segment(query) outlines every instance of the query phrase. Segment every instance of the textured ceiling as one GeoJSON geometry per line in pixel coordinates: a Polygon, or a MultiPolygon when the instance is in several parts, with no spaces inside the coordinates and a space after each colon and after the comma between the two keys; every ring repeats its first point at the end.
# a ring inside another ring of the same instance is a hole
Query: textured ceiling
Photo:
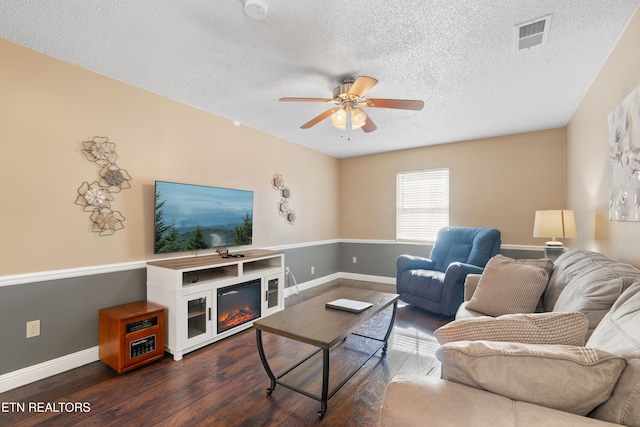
{"type": "Polygon", "coordinates": [[[268,6],[266,19],[257,21],[244,14],[244,0],[1,0],[0,5],[0,37],[116,79],[339,158],[565,126],[638,7],[640,0],[523,0],[431,1],[420,0],[318,1],[264,0],[268,6]],[[373,133],[339,131],[327,119],[307,131],[299,127],[331,106],[320,103],[280,103],[280,96],[330,98],[341,77],[368,75],[380,81],[367,95],[374,98],[424,99],[423,111],[373,109],[367,110],[379,129],[373,133]],[[547,44],[522,51],[514,50],[514,25],[552,13],[552,20],[547,44]]]}

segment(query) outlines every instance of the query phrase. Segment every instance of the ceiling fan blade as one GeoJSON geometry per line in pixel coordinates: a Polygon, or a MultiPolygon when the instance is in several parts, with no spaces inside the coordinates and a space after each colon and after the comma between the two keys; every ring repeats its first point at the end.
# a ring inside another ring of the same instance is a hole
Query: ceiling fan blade
{"type": "Polygon", "coordinates": [[[377,98],[375,99],[368,99],[365,105],[372,108],[389,108],[409,110],[422,110],[424,106],[424,102],[420,100],[413,100],[391,99],[383,99],[377,98]]]}
{"type": "Polygon", "coordinates": [[[319,98],[306,98],[288,97],[284,97],[279,99],[279,101],[284,102],[323,102],[327,103],[328,102],[333,102],[333,99],[319,98]]]}
{"type": "Polygon", "coordinates": [[[337,106],[336,108],[332,108],[317,116],[308,122],[302,125],[300,129],[307,129],[315,125],[326,118],[330,116],[339,109],[337,106]]]}
{"type": "Polygon", "coordinates": [[[372,121],[370,116],[368,114],[364,125],[360,128],[366,133],[368,133],[376,130],[378,128],[377,127],[373,121],[372,121]]]}
{"type": "Polygon", "coordinates": [[[366,76],[359,76],[355,81],[349,90],[347,95],[353,95],[360,99],[362,97],[379,82],[377,79],[366,76]]]}

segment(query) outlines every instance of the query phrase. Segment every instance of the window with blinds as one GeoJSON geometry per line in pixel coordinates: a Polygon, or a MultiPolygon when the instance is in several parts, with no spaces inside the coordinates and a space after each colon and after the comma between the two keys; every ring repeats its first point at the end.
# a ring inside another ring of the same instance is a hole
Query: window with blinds
{"type": "Polygon", "coordinates": [[[426,242],[434,242],[440,229],[449,225],[449,168],[402,172],[397,174],[397,192],[396,237],[397,241],[426,242]]]}

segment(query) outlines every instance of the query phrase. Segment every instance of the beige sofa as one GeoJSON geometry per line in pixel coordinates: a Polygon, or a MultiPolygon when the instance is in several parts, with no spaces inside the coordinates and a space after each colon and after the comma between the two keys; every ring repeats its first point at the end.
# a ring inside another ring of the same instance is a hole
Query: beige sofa
{"type": "Polygon", "coordinates": [[[596,252],[570,250],[559,257],[551,268],[542,260],[517,261],[499,257],[491,260],[482,276],[469,278],[465,302],[458,311],[455,321],[436,331],[436,336],[442,344],[437,353],[442,369],[442,378],[404,374],[396,376],[387,388],[379,424],[386,427],[420,425],[447,426],[598,426],[615,425],[640,426],[640,271],[626,264],[616,262],[596,252]],[[498,296],[505,294],[511,299],[505,301],[498,296]],[[507,313],[495,312],[506,307],[507,313]],[[515,311],[526,306],[528,311],[515,311]]]}

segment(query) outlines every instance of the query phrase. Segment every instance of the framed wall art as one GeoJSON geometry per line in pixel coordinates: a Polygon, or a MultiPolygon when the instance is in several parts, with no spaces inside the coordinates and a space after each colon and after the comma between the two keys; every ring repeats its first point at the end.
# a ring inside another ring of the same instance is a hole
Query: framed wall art
{"type": "Polygon", "coordinates": [[[640,221],[640,84],[608,115],[608,141],[610,186],[609,219],[621,221],[640,221]]]}

